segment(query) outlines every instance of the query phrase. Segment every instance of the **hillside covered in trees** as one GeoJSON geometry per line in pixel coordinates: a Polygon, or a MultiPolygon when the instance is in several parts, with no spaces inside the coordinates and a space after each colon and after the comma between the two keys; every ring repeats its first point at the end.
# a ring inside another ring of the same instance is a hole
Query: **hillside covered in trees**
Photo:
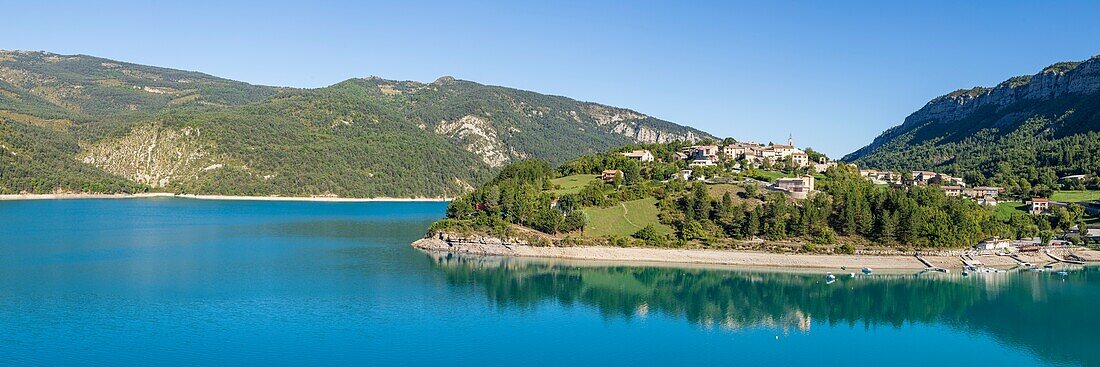
{"type": "Polygon", "coordinates": [[[486,233],[500,237],[525,236],[528,229],[548,236],[526,236],[529,241],[567,245],[641,245],[659,247],[694,247],[842,253],[851,253],[861,246],[913,249],[969,247],[988,237],[1016,238],[1049,237],[1059,231],[1065,231],[1085,220],[1081,205],[1071,205],[1068,209],[1058,208],[1053,215],[1031,215],[1020,212],[1000,219],[990,209],[963,198],[946,196],[938,186],[877,186],[849,165],[835,165],[817,176],[817,190],[805,199],[797,199],[783,191],[769,188],[759,177],[811,174],[803,168],[785,168],[781,171],[759,172],[756,168],[743,171],[722,166],[693,169],[689,181],[674,174],[688,168],[686,162],[672,157],[682,144],[651,144],[614,149],[606,153],[580,157],[554,168],[546,162],[530,160],[510,164],[485,185],[451,202],[445,219],[435,224],[429,232],[486,233]],[[643,227],[613,234],[593,233],[595,226],[606,219],[604,208],[623,208],[623,214],[615,220],[647,224],[643,227]],[[619,153],[634,149],[649,149],[657,159],[643,163],[619,153]],[[656,208],[650,218],[629,215],[627,211],[641,211],[646,205],[656,208]],[[605,170],[622,171],[610,180],[594,179],[605,170]],[[697,171],[705,171],[709,179],[703,182],[697,171]],[[562,186],[567,182],[580,182],[571,188],[562,186]]]}
{"type": "Polygon", "coordinates": [[[488,180],[507,163],[532,157],[558,163],[578,156],[633,142],[664,142],[705,138],[709,134],[629,110],[503,87],[489,86],[447,77],[428,83],[375,78],[351,79],[325,88],[305,89],[258,86],[198,73],[126,63],[83,55],[60,55],[42,52],[0,51],[0,193],[94,192],[99,193],[162,191],[196,194],[371,197],[386,196],[456,196],[488,180]]]}
{"type": "Polygon", "coordinates": [[[1100,175],[1100,56],[1081,62],[1066,62],[1055,64],[1034,75],[1014,77],[992,88],[981,87],[957,91],[934,99],[919,110],[907,117],[903,123],[886,131],[867,146],[843,158],[866,167],[899,170],[934,170],[962,177],[969,183],[977,185],[999,185],[1023,195],[1047,191],[1053,187],[1059,177],[1082,174],[1095,176],[1100,175]]]}

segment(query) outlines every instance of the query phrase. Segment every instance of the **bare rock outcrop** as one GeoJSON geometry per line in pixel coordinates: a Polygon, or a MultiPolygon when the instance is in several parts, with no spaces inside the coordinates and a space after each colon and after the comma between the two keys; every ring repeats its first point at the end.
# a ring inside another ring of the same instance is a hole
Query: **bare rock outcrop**
{"type": "Polygon", "coordinates": [[[444,232],[440,232],[431,236],[416,241],[412,243],[412,247],[428,251],[439,251],[485,255],[515,255],[514,246],[529,246],[527,242],[520,240],[516,240],[510,239],[506,241],[495,237],[480,235],[457,235],[444,232]]]}
{"type": "Polygon", "coordinates": [[[972,117],[986,115],[1002,115],[992,126],[998,127],[1018,124],[1033,115],[1036,107],[1063,97],[1086,96],[1100,92],[1100,55],[1081,62],[1065,62],[1054,64],[1033,75],[1013,77],[993,87],[977,87],[969,89],[961,89],[933,99],[921,108],[907,117],[902,124],[888,129],[870,144],[844,157],[844,161],[851,161],[870,155],[885,144],[918,128],[928,125],[961,125],[954,130],[962,130],[971,126],[961,126],[972,117]]]}
{"type": "Polygon", "coordinates": [[[84,151],[76,158],[86,163],[99,167],[108,172],[154,187],[163,187],[174,181],[195,176],[201,172],[211,171],[223,167],[209,152],[210,148],[198,139],[202,132],[198,129],[186,128],[177,130],[165,128],[157,124],[149,124],[135,127],[131,133],[122,137],[104,140],[84,147],[84,151]]]}
{"type": "Polygon", "coordinates": [[[999,108],[1024,100],[1035,100],[1056,98],[1068,94],[1088,94],[1100,91],[1100,55],[1080,63],[1070,62],[1055,64],[1034,75],[1014,77],[992,88],[978,87],[967,90],[959,90],[931,100],[925,106],[908,117],[903,125],[918,123],[925,121],[955,121],[963,119],[983,107],[999,108]]]}
{"type": "Polygon", "coordinates": [[[441,121],[435,130],[437,134],[447,136],[456,141],[466,150],[478,156],[490,167],[500,167],[510,161],[511,157],[507,154],[508,150],[500,140],[496,130],[490,122],[482,117],[471,115],[467,115],[455,121],[441,121]]]}

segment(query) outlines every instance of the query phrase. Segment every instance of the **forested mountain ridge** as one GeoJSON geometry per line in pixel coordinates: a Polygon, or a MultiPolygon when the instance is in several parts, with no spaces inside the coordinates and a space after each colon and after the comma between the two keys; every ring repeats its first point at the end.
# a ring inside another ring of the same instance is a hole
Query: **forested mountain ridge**
{"type": "Polygon", "coordinates": [[[701,131],[681,126],[625,109],[504,87],[490,86],[444,76],[431,83],[387,80],[375,77],[346,80],[329,88],[366,95],[399,109],[409,121],[422,129],[446,136],[478,155],[490,166],[500,166],[509,161],[534,157],[560,163],[584,153],[593,153],[621,144],[667,142],[681,140],[692,141],[711,136],[701,131]],[[560,149],[563,143],[577,146],[581,151],[560,149]]]}
{"type": "Polygon", "coordinates": [[[140,65],[83,55],[60,55],[42,52],[0,50],[0,109],[44,117],[63,117],[78,120],[89,120],[95,117],[122,114],[154,114],[176,106],[210,105],[215,106],[238,105],[262,100],[276,93],[279,88],[255,85],[216,77],[201,73],[140,65]]]}
{"type": "Polygon", "coordinates": [[[0,188],[0,193],[166,191],[204,194],[373,197],[380,196],[455,196],[485,181],[503,164],[532,157],[557,162],[622,144],[711,138],[709,134],[625,109],[445,77],[430,83],[385,80],[377,77],[352,79],[324,88],[306,89],[258,86],[197,73],[125,63],[83,55],[60,55],[42,52],[0,51],[0,188]]]}
{"type": "Polygon", "coordinates": [[[844,160],[870,167],[901,170],[920,169],[939,170],[964,177],[970,182],[981,183],[987,181],[1027,191],[1032,185],[1050,186],[1058,176],[1074,174],[1100,174],[1100,56],[1081,62],[1064,62],[1051,65],[1035,75],[1013,77],[992,88],[981,87],[956,91],[934,99],[906,118],[902,124],[887,130],[867,146],[845,156],[844,160]]]}

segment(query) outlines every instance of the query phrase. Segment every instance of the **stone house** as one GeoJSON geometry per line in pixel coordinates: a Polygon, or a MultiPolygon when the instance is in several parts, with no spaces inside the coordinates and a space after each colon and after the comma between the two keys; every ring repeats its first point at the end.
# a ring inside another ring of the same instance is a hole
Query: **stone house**
{"type": "Polygon", "coordinates": [[[605,182],[610,182],[614,181],[617,177],[620,178],[625,178],[623,172],[620,170],[605,170],[601,172],[600,179],[605,182]]]}
{"type": "Polygon", "coordinates": [[[635,151],[620,153],[628,158],[629,158],[643,162],[650,162],[654,161],[654,155],[648,150],[633,150],[635,151]]]}
{"type": "Polygon", "coordinates": [[[996,198],[1002,191],[1003,193],[1003,188],[998,187],[978,186],[979,187],[968,188],[963,190],[963,195],[974,198],[980,198],[989,197],[996,198]]]}
{"type": "Polygon", "coordinates": [[[997,237],[994,237],[984,240],[977,244],[976,249],[981,250],[1002,250],[1009,249],[1012,245],[1012,241],[1005,239],[1001,239],[997,237]]]}
{"type": "Polygon", "coordinates": [[[962,194],[962,186],[941,186],[941,188],[944,192],[946,196],[951,197],[960,197],[962,194]]]}
{"type": "Polygon", "coordinates": [[[1029,213],[1034,214],[1041,214],[1049,211],[1050,207],[1050,203],[1049,199],[1045,198],[1033,198],[1029,201],[1030,207],[1029,213]]]}
{"type": "Polygon", "coordinates": [[[799,167],[804,167],[809,163],[809,159],[807,154],[801,152],[797,152],[790,155],[794,164],[799,167]]]}
{"type": "Polygon", "coordinates": [[[773,187],[776,189],[789,192],[793,198],[804,199],[814,190],[814,177],[807,175],[802,177],[792,178],[781,178],[777,179],[773,187]]]}
{"type": "Polygon", "coordinates": [[[690,157],[695,160],[709,159],[710,160],[717,160],[719,152],[719,147],[715,145],[706,145],[704,146],[694,146],[690,147],[690,157]]]}

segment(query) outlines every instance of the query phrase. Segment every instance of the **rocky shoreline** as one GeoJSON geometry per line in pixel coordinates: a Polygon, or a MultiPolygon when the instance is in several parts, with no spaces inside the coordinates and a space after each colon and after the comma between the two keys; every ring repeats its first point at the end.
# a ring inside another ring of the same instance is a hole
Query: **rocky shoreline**
{"type": "MultiPolygon", "coordinates": [[[[522,240],[508,240],[482,235],[457,235],[445,233],[438,233],[411,243],[413,247],[426,251],[481,255],[531,257],[630,262],[663,262],[674,263],[798,268],[838,268],[858,269],[866,266],[875,269],[920,270],[928,267],[911,254],[892,254],[884,255],[862,254],[847,255],[833,254],[775,253],[727,250],[589,246],[568,247],[552,246],[534,246],[522,240]]],[[[922,253],[922,257],[937,266],[948,269],[961,269],[963,265],[960,257],[953,250],[940,253],[922,253]]],[[[1019,266],[1016,261],[1006,256],[991,256],[979,256],[984,265],[999,268],[1011,268],[1019,266]]],[[[1021,256],[1026,261],[1039,265],[1055,262],[1042,254],[1036,253],[1021,256]]],[[[1077,254],[1091,261],[1100,261],[1100,253],[1092,250],[1079,250],[1077,254]]]]}

